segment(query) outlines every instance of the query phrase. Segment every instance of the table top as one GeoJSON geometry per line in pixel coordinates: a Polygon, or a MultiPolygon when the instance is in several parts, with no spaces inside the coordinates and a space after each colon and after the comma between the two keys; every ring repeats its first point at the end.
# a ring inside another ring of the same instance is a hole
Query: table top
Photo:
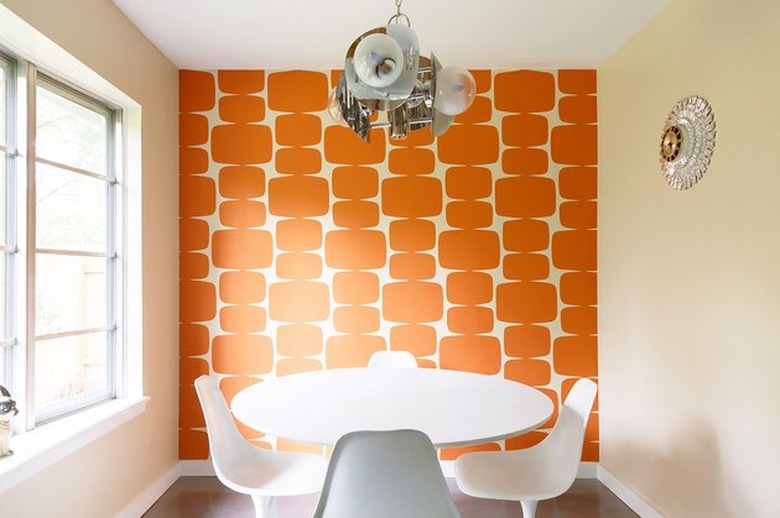
{"type": "Polygon", "coordinates": [[[231,407],[236,418],[251,428],[276,436],[308,443],[332,445],[345,433],[360,430],[384,430],[408,428],[424,431],[436,446],[461,446],[504,439],[537,428],[552,416],[553,404],[545,394],[529,386],[499,377],[458,371],[421,368],[356,368],[315,371],[279,377],[258,383],[240,391],[232,400],[231,407]]]}

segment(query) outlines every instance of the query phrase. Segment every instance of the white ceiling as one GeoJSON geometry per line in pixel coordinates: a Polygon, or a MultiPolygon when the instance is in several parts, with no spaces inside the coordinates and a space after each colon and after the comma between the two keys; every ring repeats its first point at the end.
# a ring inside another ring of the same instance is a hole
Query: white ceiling
{"type": "MultiPolygon", "coordinates": [[[[367,30],[384,25],[395,12],[394,0],[208,0],[112,0],[169,59],[182,69],[342,69],[345,51],[355,38],[367,30]]],[[[422,55],[429,55],[432,50],[443,64],[457,64],[472,68],[596,68],[627,41],[666,4],[666,0],[408,0],[402,6],[419,38],[422,55]]]]}

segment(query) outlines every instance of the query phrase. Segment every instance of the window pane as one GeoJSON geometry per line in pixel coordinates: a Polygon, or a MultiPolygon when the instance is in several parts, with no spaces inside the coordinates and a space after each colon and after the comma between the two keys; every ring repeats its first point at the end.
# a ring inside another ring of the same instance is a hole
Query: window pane
{"type": "Polygon", "coordinates": [[[59,332],[93,328],[107,325],[107,279],[106,272],[108,259],[102,258],[45,254],[38,254],[36,262],[36,336],[59,332]]]}
{"type": "Polygon", "coordinates": [[[35,342],[35,410],[39,411],[49,406],[77,397],[83,397],[104,392],[108,386],[107,374],[108,370],[107,342],[108,338],[106,331],[35,342]]]}
{"type": "Polygon", "coordinates": [[[36,233],[37,247],[99,252],[106,252],[107,220],[106,181],[43,164],[37,164],[38,171],[36,188],[37,196],[37,210],[36,233]]]}
{"type": "Polygon", "coordinates": [[[107,144],[108,126],[106,116],[87,108],[43,87],[38,87],[36,101],[37,130],[36,139],[36,155],[41,158],[97,173],[107,174],[107,144]]]}

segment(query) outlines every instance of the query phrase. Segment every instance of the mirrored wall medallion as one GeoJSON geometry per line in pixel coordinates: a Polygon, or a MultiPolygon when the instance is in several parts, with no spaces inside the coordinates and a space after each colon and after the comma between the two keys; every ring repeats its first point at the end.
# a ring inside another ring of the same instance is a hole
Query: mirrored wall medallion
{"type": "Polygon", "coordinates": [[[708,102],[700,96],[690,96],[679,101],[668,115],[666,119],[660,145],[660,160],[661,170],[666,180],[674,189],[681,190],[688,189],[700,180],[709,166],[715,145],[716,129],[714,114],[708,102]]]}

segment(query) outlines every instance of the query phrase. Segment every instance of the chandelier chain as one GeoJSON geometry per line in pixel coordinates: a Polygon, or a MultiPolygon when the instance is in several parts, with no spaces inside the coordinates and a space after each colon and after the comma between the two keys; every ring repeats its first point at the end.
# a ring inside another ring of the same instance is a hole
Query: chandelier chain
{"type": "Polygon", "coordinates": [[[389,19],[388,24],[394,23],[398,24],[404,21],[406,25],[410,27],[411,25],[409,17],[406,14],[402,13],[401,8],[403,0],[395,0],[396,10],[397,12],[389,19]]]}

